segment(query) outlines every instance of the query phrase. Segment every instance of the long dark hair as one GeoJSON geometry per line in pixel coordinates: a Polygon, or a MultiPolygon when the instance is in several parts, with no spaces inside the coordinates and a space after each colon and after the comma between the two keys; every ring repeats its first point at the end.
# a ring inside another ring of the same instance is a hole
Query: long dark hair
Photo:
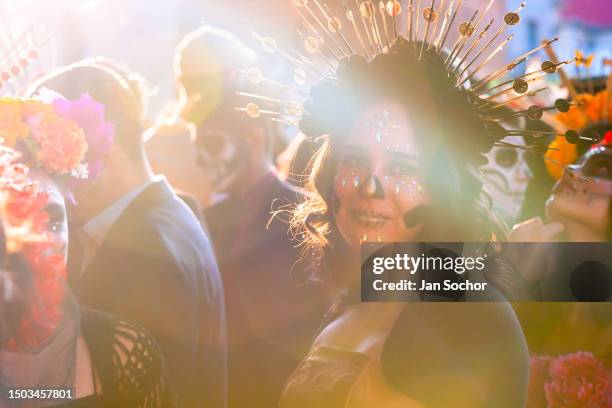
{"type": "Polygon", "coordinates": [[[478,168],[487,161],[483,156],[495,143],[486,137],[485,125],[471,101],[468,93],[455,87],[456,79],[449,75],[442,58],[434,52],[425,52],[421,61],[413,47],[400,38],[388,53],[380,55],[369,62],[358,56],[353,57],[337,70],[338,83],[323,83],[311,89],[310,98],[305,104],[301,129],[308,138],[321,140],[322,145],[309,163],[309,178],[306,188],[310,193],[305,200],[295,208],[291,222],[292,231],[302,243],[305,257],[321,266],[332,263],[333,259],[346,245],[337,230],[334,219],[333,180],[346,137],[361,112],[374,101],[383,99],[401,103],[415,122],[416,144],[422,158],[425,188],[432,198],[430,213],[420,240],[434,242],[488,242],[493,239],[502,240],[506,237],[501,226],[488,211],[478,168]]]}

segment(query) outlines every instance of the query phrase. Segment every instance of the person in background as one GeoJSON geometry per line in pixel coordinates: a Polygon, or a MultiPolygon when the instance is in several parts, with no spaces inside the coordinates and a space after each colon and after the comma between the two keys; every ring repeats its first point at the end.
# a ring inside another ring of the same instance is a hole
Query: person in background
{"type": "Polygon", "coordinates": [[[246,83],[241,72],[255,64],[255,53],[230,32],[204,25],[189,34],[178,44],[175,65],[182,103],[181,117],[192,124],[195,131],[193,150],[198,156],[198,164],[214,194],[223,198],[204,211],[204,219],[210,233],[224,283],[228,318],[229,386],[229,407],[271,407],[276,405],[283,383],[304,355],[324,313],[325,295],[317,285],[308,283],[308,278],[298,262],[299,252],[287,231],[289,225],[278,217],[272,218],[273,212],[293,205],[302,197],[297,189],[279,178],[273,165],[273,123],[263,118],[251,119],[235,108],[247,104],[236,93],[246,83]]]}
{"type": "Polygon", "coordinates": [[[43,90],[60,93],[67,98],[77,98],[85,93],[105,105],[103,117],[110,132],[99,144],[90,146],[92,165],[87,170],[95,176],[71,189],[75,200],[69,211],[72,237],[68,265],[71,284],[81,304],[143,325],[158,341],[168,366],[169,378],[186,406],[224,406],[226,369],[225,336],[225,311],[222,284],[210,243],[193,213],[173,192],[165,179],[153,176],[144,150],[142,136],[143,102],[123,73],[116,71],[107,63],[85,60],[46,75],[31,85],[27,93],[32,95],[43,90]]]}
{"type": "Polygon", "coordinates": [[[86,143],[82,125],[58,113],[68,114],[76,106],[82,111],[100,105],[90,99],[76,101],[57,100],[52,104],[44,104],[37,101],[4,98],[0,106],[4,118],[8,114],[29,131],[20,134],[2,133],[8,138],[4,142],[19,150],[3,145],[0,150],[0,338],[0,407],[15,406],[16,399],[11,400],[9,390],[46,387],[72,389],[69,394],[59,394],[54,402],[43,398],[28,402],[28,406],[100,407],[104,406],[167,407],[181,406],[165,377],[165,364],[157,343],[141,326],[79,305],[67,285],[65,265],[69,240],[65,198],[66,187],[82,165],[86,143]],[[61,138],[50,137],[51,125],[61,138]]]}

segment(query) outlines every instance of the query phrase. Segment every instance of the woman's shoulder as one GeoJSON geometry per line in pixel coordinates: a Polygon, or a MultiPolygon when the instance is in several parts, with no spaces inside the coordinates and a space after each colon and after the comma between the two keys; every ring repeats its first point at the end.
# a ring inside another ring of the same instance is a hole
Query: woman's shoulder
{"type": "Polygon", "coordinates": [[[173,398],[173,393],[166,383],[165,374],[165,363],[159,346],[154,338],[141,325],[95,310],[83,308],[82,329],[83,335],[89,347],[94,370],[101,383],[102,395],[125,403],[127,401],[134,406],[166,406],[167,402],[157,404],[148,400],[152,398],[173,398]]]}
{"type": "Polygon", "coordinates": [[[383,371],[391,386],[409,395],[434,406],[446,406],[436,398],[445,398],[435,392],[436,387],[445,386],[459,400],[471,401],[466,406],[486,406],[493,401],[500,407],[519,406],[526,395],[528,376],[528,351],[522,330],[510,305],[503,302],[491,303],[409,303],[398,319],[385,344],[382,356],[383,371]],[[475,400],[470,399],[472,394],[480,396],[475,400]]]}
{"type": "Polygon", "coordinates": [[[119,356],[119,360],[116,361],[123,367],[129,364],[129,357],[136,355],[145,359],[157,365],[161,365],[161,353],[158,345],[154,338],[150,335],[146,329],[139,324],[131,322],[125,320],[107,313],[83,307],[82,310],[82,326],[83,334],[89,346],[94,346],[94,350],[99,351],[104,348],[119,356]]]}

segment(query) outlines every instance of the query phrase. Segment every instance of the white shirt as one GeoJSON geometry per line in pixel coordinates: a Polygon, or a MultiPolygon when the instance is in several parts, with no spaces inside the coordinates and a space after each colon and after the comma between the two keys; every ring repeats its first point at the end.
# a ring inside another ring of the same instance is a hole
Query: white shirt
{"type": "Polygon", "coordinates": [[[113,226],[133,201],[137,197],[152,184],[159,180],[155,179],[139,186],[127,193],[108,207],[86,222],[77,233],[76,239],[80,240],[83,246],[82,261],[79,272],[83,273],[89,263],[113,226]]]}

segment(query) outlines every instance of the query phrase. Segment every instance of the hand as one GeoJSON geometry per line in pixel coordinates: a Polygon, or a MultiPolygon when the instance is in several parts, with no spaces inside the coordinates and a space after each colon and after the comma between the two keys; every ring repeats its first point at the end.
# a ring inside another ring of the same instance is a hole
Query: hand
{"type": "Polygon", "coordinates": [[[545,224],[540,217],[536,217],[516,225],[512,229],[507,238],[509,242],[557,242],[564,230],[564,226],[562,223],[556,222],[545,224]]]}

